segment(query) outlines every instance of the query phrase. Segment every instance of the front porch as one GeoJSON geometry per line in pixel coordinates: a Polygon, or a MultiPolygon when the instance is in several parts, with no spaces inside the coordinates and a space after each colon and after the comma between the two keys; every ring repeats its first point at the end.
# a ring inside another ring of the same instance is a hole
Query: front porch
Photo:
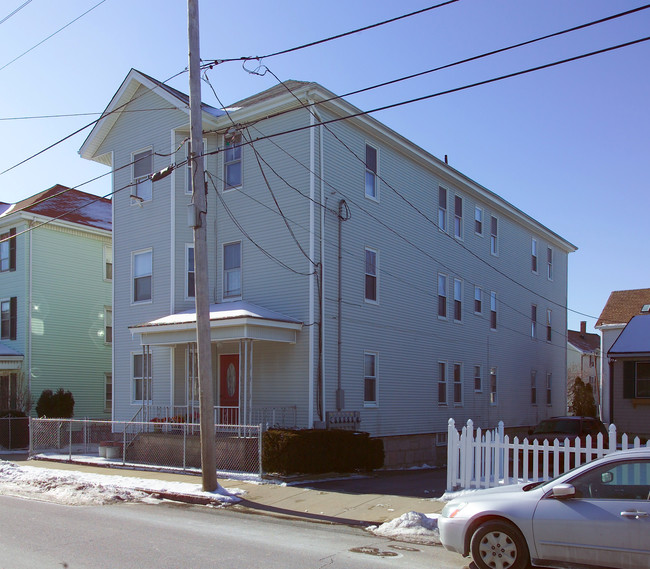
{"type": "MultiPolygon", "coordinates": [[[[298,409],[295,390],[287,390],[295,399],[288,400],[279,395],[278,382],[285,383],[284,377],[288,374],[280,366],[289,366],[302,323],[292,318],[242,301],[210,305],[211,343],[212,347],[214,407],[213,420],[216,425],[262,425],[263,429],[274,427],[292,428],[298,426],[298,409]],[[268,360],[275,360],[267,366],[268,360]]],[[[142,347],[142,364],[140,385],[142,406],[132,420],[159,423],[199,423],[198,355],[196,341],[196,312],[187,311],[131,327],[132,335],[139,339],[142,347]],[[170,349],[171,375],[153,374],[152,350],[160,347],[170,349]],[[170,394],[159,397],[164,389],[170,394]],[[171,379],[171,389],[164,383],[171,379]]]]}

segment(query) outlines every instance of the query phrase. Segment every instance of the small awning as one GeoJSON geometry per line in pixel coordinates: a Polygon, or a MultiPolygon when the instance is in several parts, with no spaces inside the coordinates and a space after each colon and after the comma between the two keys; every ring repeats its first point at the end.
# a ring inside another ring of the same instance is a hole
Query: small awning
{"type": "Polygon", "coordinates": [[[24,355],[16,351],[1,343],[0,344],[0,371],[19,371],[22,367],[24,355]]]}
{"type": "MultiPolygon", "coordinates": [[[[291,343],[296,343],[297,334],[302,328],[302,322],[271,310],[242,301],[210,304],[210,325],[212,342],[247,339],[291,343]]],[[[141,345],[170,345],[196,342],[196,310],[190,310],[169,315],[146,323],[130,326],[131,333],[140,337],[141,345]]]]}
{"type": "Polygon", "coordinates": [[[643,314],[635,316],[630,320],[608,352],[608,356],[612,358],[624,358],[637,357],[650,358],[650,315],[643,314]]]}

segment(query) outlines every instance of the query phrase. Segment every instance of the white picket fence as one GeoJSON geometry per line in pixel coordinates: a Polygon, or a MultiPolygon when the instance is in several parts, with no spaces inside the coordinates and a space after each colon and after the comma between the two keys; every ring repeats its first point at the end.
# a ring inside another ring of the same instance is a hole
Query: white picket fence
{"type": "MultiPolygon", "coordinates": [[[[526,439],[512,438],[504,434],[504,424],[500,420],[497,429],[483,431],[479,428],[475,430],[471,419],[459,432],[456,428],[454,419],[448,419],[448,430],[447,491],[486,488],[523,482],[551,479],[574,467],[618,450],[643,446],[637,436],[631,443],[627,434],[620,435],[621,442],[617,444],[617,433],[615,425],[609,425],[607,438],[600,434],[594,440],[589,435],[583,444],[578,438],[572,443],[567,440],[555,440],[550,444],[547,440],[542,444],[537,441],[530,442],[526,439]]],[[[645,445],[650,447],[650,441],[645,445]]]]}

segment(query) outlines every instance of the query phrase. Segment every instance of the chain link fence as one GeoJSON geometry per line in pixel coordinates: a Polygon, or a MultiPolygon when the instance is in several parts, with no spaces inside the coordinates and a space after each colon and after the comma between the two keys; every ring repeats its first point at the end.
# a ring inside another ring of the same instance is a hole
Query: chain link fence
{"type": "MultiPolygon", "coordinates": [[[[129,422],[59,419],[31,419],[29,456],[40,455],[64,457],[71,461],[93,462],[144,467],[167,468],[193,472],[201,469],[201,454],[199,424],[159,422],[129,422]]],[[[218,472],[254,474],[261,477],[262,473],[261,448],[261,427],[256,425],[215,425],[214,437],[218,472]]]]}

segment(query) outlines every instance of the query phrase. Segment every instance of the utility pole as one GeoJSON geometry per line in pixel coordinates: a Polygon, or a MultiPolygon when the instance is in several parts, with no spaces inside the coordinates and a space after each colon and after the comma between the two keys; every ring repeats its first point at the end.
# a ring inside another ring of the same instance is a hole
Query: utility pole
{"type": "Polygon", "coordinates": [[[207,240],[206,230],[207,192],[204,170],[200,72],[199,31],[199,19],[198,0],[188,0],[189,83],[190,103],[192,192],[194,208],[194,228],[195,295],[196,311],[198,356],[202,485],[204,491],[211,492],[217,490],[215,437],[214,424],[214,404],[210,328],[207,240]]]}

